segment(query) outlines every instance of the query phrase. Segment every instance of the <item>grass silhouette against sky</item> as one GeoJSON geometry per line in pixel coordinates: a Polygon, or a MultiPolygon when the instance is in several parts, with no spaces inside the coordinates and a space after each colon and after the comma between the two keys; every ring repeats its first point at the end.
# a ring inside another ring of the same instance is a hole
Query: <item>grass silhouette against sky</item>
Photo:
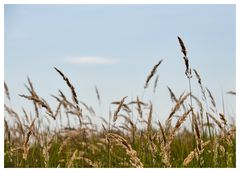
{"type": "MultiPolygon", "coordinates": [[[[52,104],[55,100],[49,96],[61,88],[67,95],[71,93],[53,68],[55,66],[62,70],[70,79],[77,91],[79,99],[98,110],[98,104],[95,93],[94,86],[98,87],[102,101],[102,113],[107,114],[110,101],[119,100],[124,96],[129,95],[128,100],[135,99],[137,95],[141,97],[146,78],[153,65],[160,60],[164,59],[158,70],[159,76],[159,81],[156,94],[152,94],[153,80],[144,94],[153,98],[160,108],[155,111],[161,112],[161,116],[154,116],[154,119],[165,119],[171,107],[171,102],[167,88],[168,85],[178,95],[189,88],[184,72],[185,68],[177,38],[180,35],[189,51],[188,55],[192,68],[196,68],[201,76],[203,84],[209,88],[216,99],[219,109],[221,109],[221,95],[223,93],[227,114],[235,114],[235,99],[231,96],[227,96],[226,91],[235,90],[236,80],[235,67],[236,49],[235,36],[236,38],[235,5],[5,5],[5,80],[8,85],[12,97],[11,104],[17,109],[28,106],[32,109],[32,105],[17,95],[27,92],[23,84],[27,82],[27,75],[31,78],[37,92],[52,104]]],[[[193,93],[201,95],[196,80],[193,84],[193,93]]]]}

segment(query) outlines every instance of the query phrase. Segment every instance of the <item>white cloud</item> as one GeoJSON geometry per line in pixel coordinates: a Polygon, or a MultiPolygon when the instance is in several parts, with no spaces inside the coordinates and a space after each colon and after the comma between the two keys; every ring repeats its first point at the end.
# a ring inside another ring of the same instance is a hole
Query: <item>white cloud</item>
{"type": "Polygon", "coordinates": [[[70,57],[66,59],[66,62],[72,64],[109,64],[107,65],[115,64],[119,63],[119,59],[113,58],[102,57],[90,56],[81,56],[79,57],[70,57]]]}

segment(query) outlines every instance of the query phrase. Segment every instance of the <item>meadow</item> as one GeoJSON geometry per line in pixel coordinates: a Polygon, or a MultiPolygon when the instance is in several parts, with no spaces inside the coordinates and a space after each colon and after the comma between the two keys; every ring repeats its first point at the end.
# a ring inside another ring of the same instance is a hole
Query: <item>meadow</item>
{"type": "MultiPolygon", "coordinates": [[[[5,93],[5,100],[4,107],[5,111],[4,122],[4,167],[39,167],[50,168],[54,167],[67,168],[80,168],[84,167],[107,168],[119,168],[123,167],[136,168],[205,167],[236,167],[236,128],[235,123],[227,120],[228,113],[218,109],[216,103],[215,99],[211,92],[203,83],[199,72],[190,66],[190,58],[188,58],[187,49],[182,39],[177,37],[181,51],[178,56],[183,56],[183,64],[178,65],[185,65],[185,70],[183,74],[189,86],[181,95],[176,95],[171,88],[167,88],[170,96],[164,99],[172,102],[172,107],[165,121],[153,121],[153,110],[155,107],[151,101],[146,102],[141,96],[136,96],[135,101],[129,101],[128,96],[124,96],[109,103],[115,108],[109,110],[108,119],[101,117],[98,112],[80,100],[74,86],[70,80],[71,76],[66,76],[63,71],[55,67],[55,71],[68,87],[71,93],[71,97],[67,97],[61,90],[58,90],[59,95],[51,95],[57,104],[56,108],[50,106],[48,102],[37,93],[34,85],[29,78],[25,86],[29,94],[18,94],[23,100],[32,102],[33,108],[31,112],[27,111],[23,106],[22,111],[15,111],[11,104],[11,93],[6,82],[4,83],[5,93]],[[197,97],[192,92],[192,82],[198,82],[198,88],[201,92],[201,96],[197,97]],[[95,123],[97,117],[101,122],[95,123]]],[[[145,91],[149,89],[149,85],[152,84],[155,92],[159,78],[156,72],[163,65],[161,59],[152,69],[147,76],[146,81],[143,85],[145,91]]],[[[101,104],[101,97],[97,86],[95,89],[97,101],[101,104]]],[[[236,91],[225,91],[235,98],[236,91]]]]}

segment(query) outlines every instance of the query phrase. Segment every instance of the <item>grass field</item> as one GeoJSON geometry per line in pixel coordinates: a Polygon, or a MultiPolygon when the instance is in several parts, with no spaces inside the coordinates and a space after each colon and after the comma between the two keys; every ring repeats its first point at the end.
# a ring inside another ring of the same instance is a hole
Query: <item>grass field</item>
{"type": "MultiPolygon", "coordinates": [[[[202,83],[200,75],[196,70],[191,68],[184,43],[179,36],[178,39],[183,55],[183,59],[186,69],[183,73],[183,77],[186,77],[189,85],[188,92],[184,92],[177,96],[169,87],[170,98],[166,97],[166,101],[172,101],[173,105],[165,121],[153,121],[152,117],[154,108],[151,101],[147,102],[140,96],[133,101],[129,101],[127,96],[121,98],[117,101],[110,102],[115,109],[109,111],[108,119],[101,118],[97,112],[91,107],[80,101],[74,87],[70,81],[70,77],[65,75],[60,69],[55,68],[56,71],[70,89],[72,96],[68,97],[59,89],[59,95],[52,95],[56,101],[57,107],[53,109],[35,90],[32,82],[29,78],[26,87],[29,93],[28,95],[20,95],[24,101],[31,101],[33,104],[33,110],[29,112],[22,108],[22,112],[16,112],[9,102],[11,102],[10,92],[6,83],[4,83],[6,100],[4,106],[6,112],[4,120],[4,167],[112,167],[159,167],[236,167],[236,128],[234,123],[230,123],[226,118],[227,114],[218,110],[215,100],[209,89],[202,83]],[[199,98],[192,93],[192,82],[198,82],[199,88],[202,94],[199,98]],[[94,123],[96,118],[101,119],[101,123],[94,123]]],[[[163,60],[160,60],[152,69],[149,74],[144,85],[144,90],[148,89],[150,83],[152,83],[155,91],[158,83],[157,71],[163,60]]],[[[96,87],[96,97],[101,105],[101,95],[96,87]]],[[[231,91],[227,93],[235,96],[235,92],[231,91]]]]}

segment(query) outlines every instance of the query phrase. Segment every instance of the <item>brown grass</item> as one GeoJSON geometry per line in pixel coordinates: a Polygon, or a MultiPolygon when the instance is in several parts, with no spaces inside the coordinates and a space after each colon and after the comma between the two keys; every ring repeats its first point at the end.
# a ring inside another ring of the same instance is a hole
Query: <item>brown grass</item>
{"type": "Polygon", "coordinates": [[[177,39],[178,38],[179,43],[181,47],[181,50],[185,57],[186,55],[187,57],[187,50],[184,44],[184,43],[180,37],[178,35],[177,39]]]}
{"type": "Polygon", "coordinates": [[[8,100],[10,100],[10,95],[8,87],[5,81],[4,82],[4,90],[6,97],[7,95],[8,100]]]}
{"type": "MultiPolygon", "coordinates": [[[[201,78],[197,70],[193,69],[194,73],[203,95],[204,99],[197,97],[191,90],[191,72],[187,55],[187,51],[182,39],[178,37],[179,42],[183,53],[186,67],[185,73],[188,77],[189,85],[189,92],[183,90],[180,96],[176,96],[172,90],[167,86],[172,103],[172,107],[169,112],[164,126],[160,121],[154,122],[155,117],[162,117],[162,113],[157,110],[162,108],[155,99],[155,92],[157,87],[159,76],[156,71],[162,62],[162,59],[155,65],[148,76],[144,85],[143,94],[149,85],[151,79],[156,76],[153,85],[152,99],[137,96],[130,102],[127,101],[127,96],[122,97],[120,101],[114,101],[109,104],[109,116],[108,121],[101,116],[102,114],[94,110],[92,106],[85,103],[79,100],[75,89],[68,77],[64,74],[59,69],[55,68],[69,88],[72,96],[68,97],[60,90],[56,91],[58,95],[50,95],[54,98],[57,107],[53,109],[48,102],[37,94],[30,79],[28,77],[26,88],[29,93],[28,95],[21,94],[20,96],[33,102],[33,113],[27,109],[23,108],[20,112],[15,111],[11,106],[10,95],[6,83],[4,83],[4,91],[10,105],[4,104],[5,113],[4,120],[4,161],[5,167],[140,167],[236,167],[236,128],[235,124],[228,121],[228,112],[223,109],[223,113],[217,109],[217,102],[214,98],[209,89],[203,87],[201,78]],[[208,92],[209,104],[205,94],[205,90],[208,92]],[[80,126],[77,126],[78,122],[75,118],[79,119],[80,126]],[[186,101],[189,96],[191,101],[186,101]]],[[[101,105],[101,98],[97,88],[95,85],[95,93],[100,107],[101,105]]],[[[235,95],[234,91],[229,93],[235,95]]]]}
{"type": "Polygon", "coordinates": [[[108,133],[108,137],[111,141],[116,143],[117,145],[121,147],[125,150],[127,155],[129,156],[131,165],[134,167],[141,168],[143,167],[143,165],[137,155],[137,152],[133,149],[132,148],[130,144],[129,145],[126,139],[125,139],[121,136],[117,134],[112,133],[108,133]]]}
{"type": "MultiPolygon", "coordinates": [[[[123,97],[119,103],[117,108],[115,112],[114,111],[113,122],[115,122],[117,120],[119,111],[120,111],[123,106],[124,102],[124,100],[128,97],[126,96],[124,97],[123,97]]],[[[114,103],[116,102],[111,102],[114,103]]]]}
{"type": "Polygon", "coordinates": [[[149,82],[156,72],[159,65],[162,63],[163,59],[159,61],[153,68],[148,76],[146,81],[145,84],[144,88],[146,89],[148,86],[149,82]]]}
{"type": "Polygon", "coordinates": [[[75,107],[77,111],[77,115],[81,117],[82,117],[82,111],[79,106],[79,102],[77,96],[74,86],[72,85],[70,81],[60,70],[55,67],[53,68],[61,75],[63,79],[66,83],[70,89],[71,90],[73,102],[75,103],[75,107]]]}

